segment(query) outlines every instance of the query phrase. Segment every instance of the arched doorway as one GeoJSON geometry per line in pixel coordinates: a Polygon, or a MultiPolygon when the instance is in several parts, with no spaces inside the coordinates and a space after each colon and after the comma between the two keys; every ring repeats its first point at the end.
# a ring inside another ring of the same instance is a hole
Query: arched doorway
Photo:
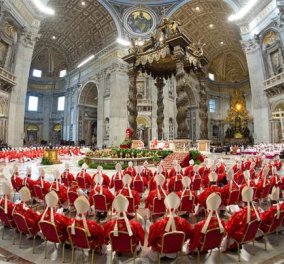
{"type": "Polygon", "coordinates": [[[136,120],[137,122],[137,137],[144,142],[144,145],[147,146],[150,140],[150,118],[145,116],[138,116],[136,120]]]}
{"type": "Polygon", "coordinates": [[[79,144],[90,145],[97,145],[97,114],[98,92],[97,85],[93,82],[89,82],[83,86],[80,93],[78,103],[78,138],[79,144]]]}
{"type": "Polygon", "coordinates": [[[60,123],[56,123],[53,127],[53,136],[52,140],[54,145],[59,144],[60,144],[62,129],[62,125],[60,123]]]}
{"type": "Polygon", "coordinates": [[[272,113],[271,130],[272,142],[274,143],[278,143],[283,142],[284,138],[284,101],[280,101],[272,110],[273,110],[272,113]]]}
{"type": "Polygon", "coordinates": [[[27,135],[26,140],[26,144],[29,145],[37,144],[38,142],[38,135],[39,129],[38,125],[34,124],[28,124],[26,128],[27,135]]]}

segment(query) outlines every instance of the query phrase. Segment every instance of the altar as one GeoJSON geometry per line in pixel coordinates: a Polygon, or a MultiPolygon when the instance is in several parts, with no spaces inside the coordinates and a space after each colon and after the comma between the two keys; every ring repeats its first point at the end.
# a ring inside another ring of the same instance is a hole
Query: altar
{"type": "Polygon", "coordinates": [[[43,157],[47,158],[54,164],[59,164],[61,163],[58,158],[58,150],[56,149],[46,149],[45,148],[43,157]]]}

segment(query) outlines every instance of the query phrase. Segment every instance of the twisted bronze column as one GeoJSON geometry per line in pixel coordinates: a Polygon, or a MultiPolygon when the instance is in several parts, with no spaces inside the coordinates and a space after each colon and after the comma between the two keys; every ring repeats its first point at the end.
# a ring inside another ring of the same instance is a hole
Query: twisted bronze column
{"type": "Polygon", "coordinates": [[[128,117],[129,127],[132,129],[133,133],[133,139],[136,139],[137,135],[136,136],[137,128],[137,121],[136,121],[138,113],[137,106],[137,91],[136,82],[138,73],[136,69],[132,66],[129,66],[128,72],[129,82],[128,102],[127,108],[128,110],[128,117]]]}
{"type": "Polygon", "coordinates": [[[207,99],[206,90],[205,81],[201,79],[199,79],[200,90],[199,93],[200,100],[199,101],[199,113],[200,123],[200,139],[208,139],[208,112],[207,99]]]}
{"type": "Polygon", "coordinates": [[[176,118],[178,127],[177,130],[177,137],[182,139],[183,138],[188,138],[188,126],[186,120],[189,101],[189,100],[188,96],[186,92],[185,77],[185,73],[183,59],[185,54],[183,49],[179,46],[174,47],[174,55],[176,59],[176,84],[177,82],[176,89],[177,97],[176,102],[177,110],[177,114],[176,118]]]}
{"type": "Polygon", "coordinates": [[[163,93],[163,89],[165,85],[163,78],[164,77],[157,77],[155,84],[157,88],[157,122],[158,134],[158,138],[160,141],[163,137],[163,132],[164,114],[164,105],[163,100],[164,98],[163,93]]]}

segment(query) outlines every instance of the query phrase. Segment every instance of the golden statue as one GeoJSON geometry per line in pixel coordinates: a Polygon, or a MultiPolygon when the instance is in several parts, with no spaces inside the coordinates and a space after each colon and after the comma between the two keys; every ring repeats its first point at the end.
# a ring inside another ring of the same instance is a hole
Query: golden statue
{"type": "Polygon", "coordinates": [[[244,92],[239,90],[235,90],[235,91],[231,93],[230,105],[230,109],[228,111],[228,115],[225,119],[225,122],[230,124],[231,126],[234,130],[235,131],[234,136],[236,138],[242,138],[245,136],[243,132],[247,128],[249,121],[253,118],[251,118],[247,109],[246,108],[244,92]]]}

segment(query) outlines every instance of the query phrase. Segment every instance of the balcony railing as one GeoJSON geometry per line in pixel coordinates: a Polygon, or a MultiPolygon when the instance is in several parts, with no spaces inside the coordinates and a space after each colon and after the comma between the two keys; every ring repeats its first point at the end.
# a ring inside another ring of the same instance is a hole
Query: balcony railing
{"type": "Polygon", "coordinates": [[[284,111],[276,111],[278,112],[273,112],[272,115],[272,119],[284,119],[284,111]]]}
{"type": "Polygon", "coordinates": [[[137,105],[149,106],[153,105],[152,104],[151,100],[145,99],[137,99],[137,105]]]}
{"type": "Polygon", "coordinates": [[[11,73],[3,68],[0,67],[0,79],[2,84],[3,82],[7,85],[5,86],[12,86],[16,85],[16,77],[11,73]]]}
{"type": "Polygon", "coordinates": [[[284,93],[284,73],[280,73],[280,74],[274,76],[264,81],[264,85],[265,89],[264,90],[267,96],[270,97],[279,95],[284,93]]]}

